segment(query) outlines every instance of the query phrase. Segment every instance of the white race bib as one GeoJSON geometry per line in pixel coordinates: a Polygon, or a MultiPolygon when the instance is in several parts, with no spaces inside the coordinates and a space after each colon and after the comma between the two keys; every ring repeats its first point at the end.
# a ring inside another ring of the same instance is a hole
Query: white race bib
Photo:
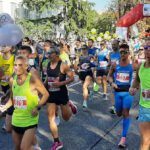
{"type": "Polygon", "coordinates": [[[13,96],[13,99],[14,107],[20,109],[27,109],[27,97],[25,96],[13,96]]]}
{"type": "Polygon", "coordinates": [[[117,73],[117,79],[116,80],[122,83],[129,83],[129,73],[117,73]]]}
{"type": "Polygon", "coordinates": [[[150,94],[150,89],[142,89],[142,94],[144,102],[145,101],[150,101],[150,97],[148,97],[148,91],[150,94]]]}
{"type": "Polygon", "coordinates": [[[108,63],[107,61],[101,61],[99,62],[100,66],[101,67],[107,67],[108,63]]]}
{"type": "Polygon", "coordinates": [[[59,77],[54,78],[56,77],[48,77],[48,88],[50,92],[53,92],[60,91],[60,88],[57,88],[53,87],[53,84],[59,82],[59,77]]]}

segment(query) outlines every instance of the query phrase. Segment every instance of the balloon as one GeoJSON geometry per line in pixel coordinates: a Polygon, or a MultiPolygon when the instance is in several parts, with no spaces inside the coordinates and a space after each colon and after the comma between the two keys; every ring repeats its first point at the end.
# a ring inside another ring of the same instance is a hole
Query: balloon
{"type": "Polygon", "coordinates": [[[14,24],[14,21],[9,14],[5,13],[1,13],[3,14],[0,14],[0,26],[3,26],[9,24],[14,24]]]}
{"type": "Polygon", "coordinates": [[[105,35],[102,33],[100,33],[99,36],[102,37],[105,35]]]}
{"type": "Polygon", "coordinates": [[[3,46],[14,46],[20,42],[22,40],[23,34],[21,30],[17,25],[13,24],[8,24],[6,25],[1,28],[0,29],[0,45],[3,46]]]}
{"type": "Polygon", "coordinates": [[[97,41],[102,41],[102,39],[103,38],[99,37],[98,36],[97,41]]]}
{"type": "Polygon", "coordinates": [[[91,31],[92,34],[96,34],[96,29],[93,28],[91,31]]]}
{"type": "Polygon", "coordinates": [[[106,32],[104,35],[104,39],[107,39],[108,38],[108,34],[106,32]]]}
{"type": "Polygon", "coordinates": [[[90,39],[95,40],[95,37],[92,36],[90,39]]]}
{"type": "Polygon", "coordinates": [[[104,32],[109,35],[110,34],[109,31],[104,32]]]}
{"type": "Polygon", "coordinates": [[[117,38],[117,34],[113,34],[113,38],[117,38]]]}

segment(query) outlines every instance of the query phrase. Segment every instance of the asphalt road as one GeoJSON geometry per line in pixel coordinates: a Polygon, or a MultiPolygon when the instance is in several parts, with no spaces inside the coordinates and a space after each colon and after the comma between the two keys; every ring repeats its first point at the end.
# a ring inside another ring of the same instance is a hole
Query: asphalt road
{"type": "MultiPolygon", "coordinates": [[[[107,109],[111,106],[110,101],[110,87],[108,87],[108,100],[103,100],[102,95],[102,87],[99,93],[94,93],[94,97],[93,101],[88,101],[88,106],[89,108],[87,112],[83,111],[82,106],[83,97],[82,94],[82,88],[81,84],[76,77],[76,81],[69,86],[69,91],[70,99],[78,106],[78,111],[77,115],[73,116],[72,117],[69,122],[64,122],[61,117],[61,122],[59,126],[59,137],[62,142],[64,146],[63,150],[117,150],[119,146],[117,146],[122,134],[122,117],[120,118],[115,115],[111,115],[107,109]]],[[[131,111],[131,124],[129,132],[127,138],[127,146],[126,150],[138,150],[140,145],[140,136],[139,132],[138,123],[135,118],[138,114],[138,109],[139,93],[134,97],[134,102],[131,111]]],[[[49,150],[53,143],[53,139],[49,129],[48,119],[46,113],[44,106],[40,112],[40,118],[37,133],[39,144],[43,150],[49,150]]],[[[14,150],[13,146],[14,147],[12,139],[11,134],[7,134],[2,132],[1,128],[3,123],[4,123],[4,119],[0,119],[0,150],[14,150]]]]}

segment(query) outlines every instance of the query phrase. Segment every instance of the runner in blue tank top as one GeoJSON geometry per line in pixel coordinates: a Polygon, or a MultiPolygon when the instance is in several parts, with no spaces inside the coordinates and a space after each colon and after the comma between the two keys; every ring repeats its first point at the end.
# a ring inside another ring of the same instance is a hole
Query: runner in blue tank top
{"type": "Polygon", "coordinates": [[[123,116],[123,131],[121,140],[119,144],[117,145],[120,147],[125,147],[126,145],[126,138],[130,124],[129,113],[129,111],[132,105],[133,100],[133,96],[130,95],[129,92],[128,93],[131,84],[133,71],[136,70],[136,65],[131,62],[130,63],[129,54],[129,46],[126,44],[122,44],[120,47],[120,52],[121,58],[117,62],[112,65],[109,74],[109,82],[113,84],[113,87],[115,91],[114,93],[115,95],[115,106],[117,113],[118,117],[123,116]],[[113,73],[115,77],[114,84],[113,82],[113,73]]]}
{"type": "MultiPolygon", "coordinates": [[[[119,41],[115,39],[115,40],[112,41],[112,49],[113,51],[109,53],[109,63],[110,65],[114,63],[115,62],[120,59],[119,45],[119,41]]],[[[116,114],[115,105],[114,94],[114,90],[111,86],[111,101],[112,105],[109,109],[110,113],[112,114],[116,114]]],[[[113,78],[114,80],[114,77],[113,78]]]]}
{"type": "Polygon", "coordinates": [[[103,97],[106,101],[107,99],[107,95],[106,97],[107,89],[107,78],[108,70],[107,68],[108,64],[109,60],[108,62],[109,56],[109,50],[106,49],[106,42],[104,41],[103,40],[100,44],[100,49],[96,51],[97,61],[97,68],[96,81],[98,85],[103,84],[104,91],[103,92],[103,97]]]}

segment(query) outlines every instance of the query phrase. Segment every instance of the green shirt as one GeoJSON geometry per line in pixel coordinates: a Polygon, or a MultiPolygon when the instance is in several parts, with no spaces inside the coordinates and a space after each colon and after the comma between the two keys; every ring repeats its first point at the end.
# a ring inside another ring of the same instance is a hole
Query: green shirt
{"type": "Polygon", "coordinates": [[[147,108],[150,108],[150,97],[147,96],[147,91],[150,90],[150,68],[146,68],[144,67],[145,63],[146,62],[143,62],[139,70],[139,76],[141,84],[141,92],[140,101],[140,105],[147,108]]]}
{"type": "Polygon", "coordinates": [[[24,83],[20,86],[18,85],[16,79],[17,81],[17,76],[14,77],[13,85],[12,86],[13,98],[13,102],[15,110],[14,110],[12,118],[12,125],[19,127],[27,127],[29,126],[38,124],[39,116],[39,114],[37,117],[33,117],[31,114],[32,110],[38,105],[38,94],[33,94],[30,89],[30,82],[31,74],[29,73],[24,83]]]}

